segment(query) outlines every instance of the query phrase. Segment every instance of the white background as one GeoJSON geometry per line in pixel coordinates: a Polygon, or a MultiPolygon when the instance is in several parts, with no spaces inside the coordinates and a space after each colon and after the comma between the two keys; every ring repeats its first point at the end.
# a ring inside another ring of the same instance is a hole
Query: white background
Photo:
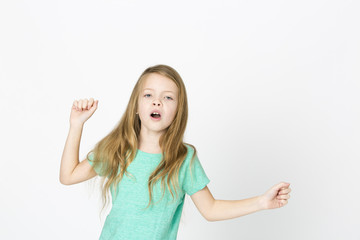
{"type": "Polygon", "coordinates": [[[292,193],[288,205],[281,209],[264,211],[231,220],[208,222],[203,218],[187,195],[178,235],[178,240],[217,239],[275,240],[359,239],[360,190],[359,186],[360,102],[360,5],[359,1],[340,0],[270,1],[156,1],[114,1],[46,0],[20,1],[0,0],[0,106],[1,110],[0,239],[98,239],[105,216],[98,218],[101,204],[97,188],[90,185],[94,180],[70,186],[62,185],[59,181],[60,160],[69,128],[70,109],[74,100],[92,97],[99,100],[99,108],[84,126],[79,156],[83,160],[87,152],[117,124],[123,114],[135,82],[145,68],[157,64],[168,64],[178,71],[186,84],[189,102],[189,118],[185,141],[197,146],[199,158],[211,182],[207,185],[216,199],[236,200],[259,195],[280,181],[291,182],[292,193]]]}

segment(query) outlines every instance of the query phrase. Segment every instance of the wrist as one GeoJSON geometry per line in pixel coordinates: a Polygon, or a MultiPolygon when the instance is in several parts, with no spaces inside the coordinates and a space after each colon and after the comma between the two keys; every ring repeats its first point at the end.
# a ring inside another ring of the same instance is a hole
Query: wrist
{"type": "Polygon", "coordinates": [[[84,123],[80,122],[76,122],[74,121],[70,123],[70,129],[82,129],[84,125],[84,123]]]}
{"type": "Polygon", "coordinates": [[[257,205],[259,210],[265,210],[267,209],[266,202],[263,195],[259,195],[258,197],[257,195],[257,205]]]}

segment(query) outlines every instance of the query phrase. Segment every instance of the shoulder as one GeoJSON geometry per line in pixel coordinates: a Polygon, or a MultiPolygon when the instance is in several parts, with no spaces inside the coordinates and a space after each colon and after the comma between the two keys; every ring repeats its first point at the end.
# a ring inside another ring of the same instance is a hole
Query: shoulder
{"type": "Polygon", "coordinates": [[[92,163],[94,160],[94,153],[95,152],[91,151],[87,153],[86,158],[88,161],[92,163]]]}
{"type": "Polygon", "coordinates": [[[187,153],[185,158],[183,162],[186,167],[187,167],[194,164],[194,162],[198,161],[197,152],[196,147],[193,145],[188,143],[184,143],[187,149],[187,153]]]}
{"type": "Polygon", "coordinates": [[[187,154],[186,158],[191,157],[195,155],[196,155],[197,151],[194,145],[188,143],[184,143],[185,147],[186,145],[187,150],[187,154]]]}

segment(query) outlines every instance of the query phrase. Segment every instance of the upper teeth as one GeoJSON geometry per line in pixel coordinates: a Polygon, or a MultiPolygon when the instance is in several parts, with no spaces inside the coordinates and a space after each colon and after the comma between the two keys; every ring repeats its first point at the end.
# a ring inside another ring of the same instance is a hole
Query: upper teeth
{"type": "Polygon", "coordinates": [[[154,114],[156,114],[161,115],[159,113],[155,112],[151,113],[154,114]]]}

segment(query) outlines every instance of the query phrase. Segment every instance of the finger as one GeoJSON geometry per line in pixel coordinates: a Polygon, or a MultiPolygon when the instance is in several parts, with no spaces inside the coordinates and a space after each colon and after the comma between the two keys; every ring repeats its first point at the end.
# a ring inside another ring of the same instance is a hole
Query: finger
{"type": "Polygon", "coordinates": [[[291,192],[291,189],[289,188],[287,189],[282,190],[278,193],[281,194],[287,194],[291,192]]]}
{"type": "Polygon", "coordinates": [[[281,206],[285,206],[288,202],[287,200],[281,200],[280,203],[281,206]]]}
{"type": "Polygon", "coordinates": [[[84,100],[82,103],[82,109],[85,110],[87,109],[88,101],[89,100],[85,99],[84,100]]]}
{"type": "Polygon", "coordinates": [[[273,187],[273,189],[275,189],[279,191],[283,189],[284,189],[288,188],[290,184],[285,182],[282,182],[278,184],[273,187]]]}
{"type": "Polygon", "coordinates": [[[87,108],[88,109],[90,109],[93,105],[94,103],[94,99],[92,98],[91,97],[88,103],[87,108]]]}
{"type": "Polygon", "coordinates": [[[76,107],[78,111],[81,111],[82,101],[82,99],[79,99],[76,104],[76,107]]]}
{"type": "Polygon", "coordinates": [[[78,102],[77,100],[74,100],[73,105],[72,107],[77,110],[77,106],[78,102]]]}
{"type": "Polygon", "coordinates": [[[81,99],[77,100],[76,99],[75,107],[76,105],[76,110],[79,111],[81,111],[81,106],[80,108],[81,104],[81,99]]]}
{"type": "Polygon", "coordinates": [[[279,201],[280,200],[286,199],[286,200],[290,198],[290,195],[280,195],[276,197],[279,201]]]}

